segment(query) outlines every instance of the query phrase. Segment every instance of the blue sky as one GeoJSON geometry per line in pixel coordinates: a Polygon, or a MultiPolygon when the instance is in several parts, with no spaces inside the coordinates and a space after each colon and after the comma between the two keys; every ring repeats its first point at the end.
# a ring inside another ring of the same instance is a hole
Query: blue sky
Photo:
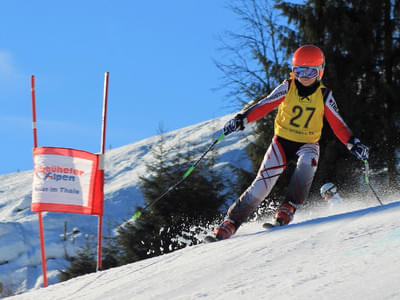
{"type": "Polygon", "coordinates": [[[227,108],[226,90],[212,91],[222,83],[222,73],[214,66],[213,59],[221,59],[217,37],[226,30],[240,29],[240,24],[233,12],[226,8],[227,1],[207,0],[136,1],[121,0],[49,1],[27,1],[16,0],[3,2],[0,14],[0,102],[1,174],[33,169],[32,150],[33,145],[30,76],[36,76],[36,93],[38,140],[39,146],[69,147],[96,153],[100,150],[104,72],[110,72],[106,148],[115,148],[158,134],[160,123],[166,132],[232,113],[232,109],[227,108]]]}

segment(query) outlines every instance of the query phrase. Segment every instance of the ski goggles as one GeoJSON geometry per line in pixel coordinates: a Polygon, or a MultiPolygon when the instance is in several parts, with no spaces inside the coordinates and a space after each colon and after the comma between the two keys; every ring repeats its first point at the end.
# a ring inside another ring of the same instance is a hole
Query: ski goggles
{"type": "Polygon", "coordinates": [[[328,189],[322,192],[321,193],[321,197],[324,198],[325,198],[325,195],[331,196],[335,193],[331,191],[333,190],[332,189],[336,187],[334,186],[333,186],[328,189]]]}
{"type": "Polygon", "coordinates": [[[292,71],[297,78],[305,78],[310,79],[314,78],[318,76],[321,69],[321,67],[316,67],[298,66],[294,66],[292,69],[292,71]]]}

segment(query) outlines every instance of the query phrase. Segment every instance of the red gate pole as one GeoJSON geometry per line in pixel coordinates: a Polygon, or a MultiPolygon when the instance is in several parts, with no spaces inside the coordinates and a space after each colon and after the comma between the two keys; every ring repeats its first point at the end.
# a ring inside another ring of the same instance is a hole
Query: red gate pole
{"type": "Polygon", "coordinates": [[[107,112],[108,92],[109,72],[106,72],[105,74],[104,89],[103,107],[102,124],[102,131],[101,150],[101,154],[103,154],[105,153],[105,149],[106,131],[106,122],[107,112]]]}
{"type": "MultiPolygon", "coordinates": [[[[38,212],[39,224],[40,241],[41,251],[42,266],[43,280],[43,286],[46,287],[48,286],[46,261],[45,248],[44,237],[43,224],[41,211],[38,212]]],[[[32,121],[34,144],[34,148],[38,147],[37,146],[37,137],[36,116],[36,108],[35,87],[35,78],[33,74],[31,77],[32,103],[32,109],[33,123],[32,121]]]]}
{"type": "Polygon", "coordinates": [[[48,286],[47,273],[46,258],[45,251],[44,236],[43,225],[42,216],[41,212],[38,212],[39,220],[40,241],[41,249],[42,266],[43,280],[43,286],[46,287],[48,286]]]}
{"type": "Polygon", "coordinates": [[[37,146],[37,134],[36,119],[36,115],[35,90],[35,78],[33,74],[31,77],[31,81],[32,99],[32,107],[33,121],[32,125],[33,131],[34,144],[34,148],[38,147],[37,146]]]}
{"type": "MultiPolygon", "coordinates": [[[[102,130],[101,149],[100,166],[100,170],[103,182],[103,189],[104,187],[104,158],[105,150],[106,128],[107,107],[108,97],[108,88],[109,76],[109,72],[105,72],[104,87],[103,105],[102,122],[102,130]]],[[[98,238],[97,261],[97,271],[101,270],[102,264],[102,215],[98,215],[98,238]]],[[[102,202],[104,206],[104,192],[102,202]]]]}

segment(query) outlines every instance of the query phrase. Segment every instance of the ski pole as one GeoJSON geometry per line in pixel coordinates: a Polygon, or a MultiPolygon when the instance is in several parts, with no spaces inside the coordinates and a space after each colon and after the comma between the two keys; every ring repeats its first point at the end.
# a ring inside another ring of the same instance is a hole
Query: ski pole
{"type": "Polygon", "coordinates": [[[200,157],[185,173],[179,181],[170,187],[162,194],[157,198],[148,203],[142,210],[143,211],[136,211],[132,218],[135,219],[139,218],[141,216],[142,212],[146,210],[152,206],[180,184],[190,175],[195,168],[210,150],[212,150],[217,143],[223,138],[226,136],[223,132],[209,147],[200,157]]]}
{"type": "Polygon", "coordinates": [[[376,198],[381,205],[383,205],[382,201],[381,201],[376,192],[372,186],[369,180],[369,164],[367,160],[364,160],[365,170],[365,182],[367,183],[374,194],[376,198]]]}

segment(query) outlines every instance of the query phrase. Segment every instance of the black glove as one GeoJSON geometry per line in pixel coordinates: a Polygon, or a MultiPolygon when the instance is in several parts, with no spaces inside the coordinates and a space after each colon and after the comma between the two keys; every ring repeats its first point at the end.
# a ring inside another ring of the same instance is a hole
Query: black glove
{"type": "Polygon", "coordinates": [[[228,121],[224,126],[224,134],[227,135],[228,135],[233,132],[244,129],[244,124],[243,119],[244,121],[244,116],[241,114],[237,114],[234,118],[228,121]]]}
{"type": "Polygon", "coordinates": [[[349,140],[348,144],[347,142],[347,148],[351,151],[354,156],[363,161],[368,159],[369,155],[369,148],[363,144],[362,144],[358,138],[352,137],[349,140]]]}

